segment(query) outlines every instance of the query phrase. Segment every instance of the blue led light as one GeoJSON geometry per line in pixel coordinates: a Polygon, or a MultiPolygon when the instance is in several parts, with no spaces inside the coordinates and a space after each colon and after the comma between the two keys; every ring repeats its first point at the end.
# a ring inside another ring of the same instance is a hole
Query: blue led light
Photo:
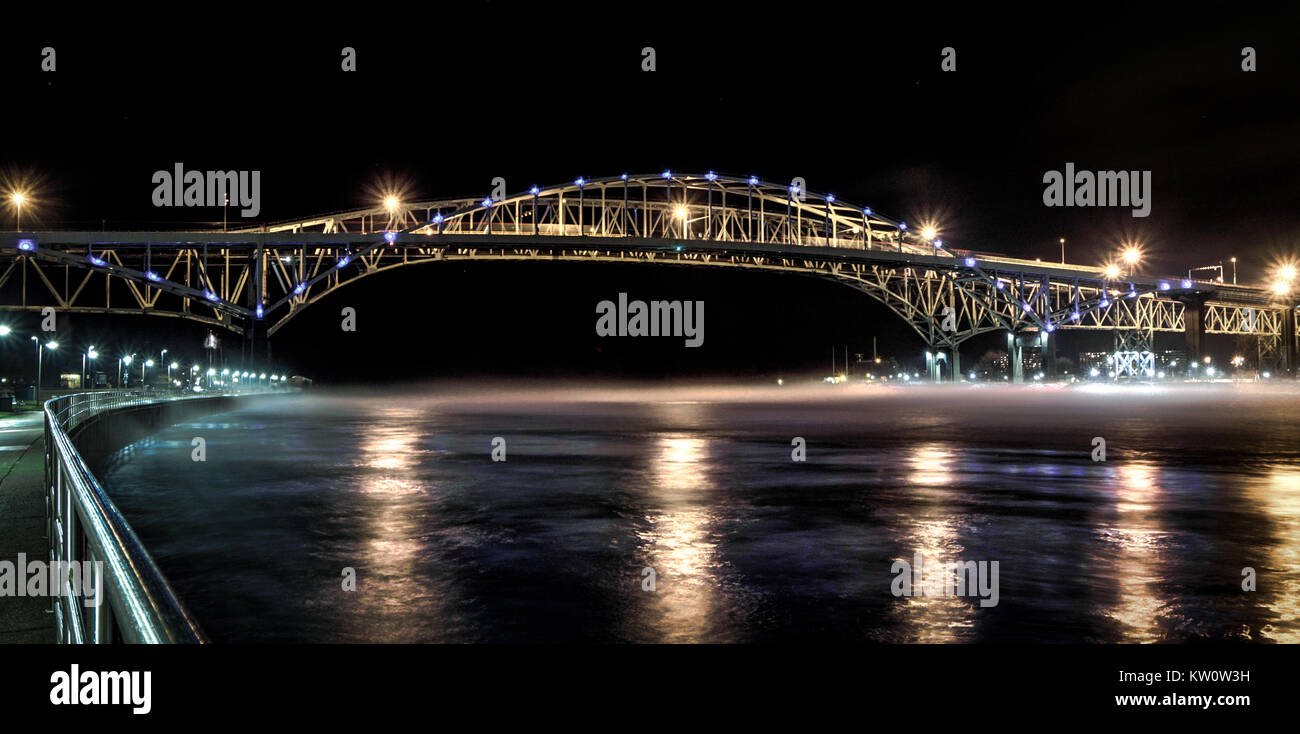
{"type": "Polygon", "coordinates": [[[827,203],[833,203],[836,199],[835,195],[833,194],[827,194],[826,199],[827,203]]]}
{"type": "Polygon", "coordinates": [[[264,310],[262,304],[258,304],[256,308],[256,317],[260,320],[264,314],[264,310]]]}
{"type": "Polygon", "coordinates": [[[1100,304],[1099,304],[1102,308],[1106,308],[1110,306],[1110,301],[1107,299],[1103,298],[1100,302],[1100,304]]]}
{"type": "Polygon", "coordinates": [[[754,186],[754,185],[758,185],[759,181],[759,179],[755,176],[751,176],[749,179],[749,185],[754,186]]]}
{"type": "Polygon", "coordinates": [[[717,177],[716,172],[715,174],[712,170],[706,174],[706,178],[710,181],[714,181],[717,177]]]}
{"type": "Polygon", "coordinates": [[[1003,290],[1005,286],[1003,282],[999,280],[1000,281],[996,281],[996,286],[997,290],[1003,290]]]}
{"type": "Polygon", "coordinates": [[[1032,313],[1032,308],[1028,302],[1022,302],[1022,307],[1025,312],[1032,313]]]}
{"type": "Polygon", "coordinates": [[[628,180],[629,176],[626,172],[621,175],[621,179],[625,181],[628,180]]]}
{"type": "Polygon", "coordinates": [[[1159,285],[1159,289],[1162,291],[1166,291],[1170,289],[1170,284],[1167,282],[1161,282],[1159,285]]]}
{"type": "Polygon", "coordinates": [[[350,256],[343,256],[338,262],[336,266],[338,268],[342,268],[346,266],[350,261],[350,256]]]}
{"type": "Polygon", "coordinates": [[[530,188],[530,193],[535,196],[539,193],[539,187],[535,185],[530,188]]]}
{"type": "Polygon", "coordinates": [[[397,235],[395,232],[385,232],[384,238],[387,242],[392,243],[396,241],[397,235]]]}
{"type": "Polygon", "coordinates": [[[665,170],[662,174],[662,178],[668,179],[672,177],[672,174],[670,170],[665,170]]]}
{"type": "Polygon", "coordinates": [[[91,254],[88,258],[89,262],[97,266],[101,266],[105,265],[105,261],[98,257],[91,254]]]}
{"type": "Polygon", "coordinates": [[[976,259],[972,257],[968,257],[964,260],[967,267],[975,267],[976,263],[976,259]]]}
{"type": "Polygon", "coordinates": [[[899,229],[904,231],[907,230],[907,224],[904,222],[900,222],[899,227],[899,229]]]}
{"type": "Polygon", "coordinates": [[[934,243],[936,248],[942,249],[943,248],[943,244],[942,240],[935,240],[934,243]]]}
{"type": "Polygon", "coordinates": [[[150,271],[146,273],[146,277],[151,281],[160,281],[160,276],[156,272],[150,271]]]}
{"type": "Polygon", "coordinates": [[[32,240],[28,239],[23,239],[18,242],[18,249],[25,251],[31,251],[35,249],[35,244],[32,240]]]}
{"type": "Polygon", "coordinates": [[[299,283],[294,289],[295,295],[301,295],[305,291],[306,283],[299,283]]]}
{"type": "Polygon", "coordinates": [[[1049,322],[1045,326],[1045,330],[1050,333],[1055,331],[1055,325],[1049,322]]]}
{"type": "Polygon", "coordinates": [[[863,209],[863,213],[869,216],[873,213],[872,212],[871,208],[868,207],[863,209]]]}
{"type": "Polygon", "coordinates": [[[482,206],[485,207],[490,207],[492,204],[492,199],[490,197],[483,199],[482,206]]]}
{"type": "Polygon", "coordinates": [[[438,224],[443,223],[444,219],[443,215],[438,214],[433,217],[432,222],[434,224],[438,224]]]}
{"type": "Polygon", "coordinates": [[[1193,284],[1191,280],[1182,280],[1182,286],[1184,289],[1188,289],[1192,288],[1193,284]]]}
{"type": "Polygon", "coordinates": [[[676,246],[676,248],[675,248],[677,252],[681,252],[683,250],[682,246],[676,246]]]}
{"type": "Polygon", "coordinates": [[[1071,320],[1075,321],[1079,321],[1081,317],[1080,312],[1074,311],[1071,315],[1071,320]]]}
{"type": "Polygon", "coordinates": [[[585,184],[585,179],[581,177],[579,177],[574,182],[576,186],[583,187],[585,184]]]}
{"type": "Polygon", "coordinates": [[[206,298],[211,301],[215,301],[219,300],[216,294],[213,291],[209,290],[205,292],[206,298]]]}

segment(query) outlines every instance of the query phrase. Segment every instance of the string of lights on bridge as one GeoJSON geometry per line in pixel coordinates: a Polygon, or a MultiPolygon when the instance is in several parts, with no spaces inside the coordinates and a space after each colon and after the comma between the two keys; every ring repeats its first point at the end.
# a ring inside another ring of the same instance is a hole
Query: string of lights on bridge
{"type": "MultiPolygon", "coordinates": [[[[440,211],[427,221],[405,229],[390,229],[382,233],[383,241],[355,253],[345,251],[335,262],[333,269],[340,270],[352,264],[356,257],[385,244],[392,246],[420,229],[436,227],[441,234],[445,222],[469,213],[464,209],[445,213],[440,211]]],[[[723,177],[711,171],[703,176],[711,188],[715,181],[747,183],[750,189],[761,186],[786,189],[790,201],[811,196],[825,201],[828,233],[831,227],[832,205],[838,201],[834,194],[818,195],[793,182],[787,186],[763,181],[755,176],[737,178],[723,177]]],[[[1099,275],[1107,281],[1116,281],[1135,273],[1145,254],[1140,245],[1128,244],[1110,261],[1100,267],[1099,275]]],[[[1297,266],[1293,260],[1274,265],[1269,291],[1280,298],[1290,295],[1297,274],[1297,266]]],[[[7,197],[14,212],[17,231],[21,233],[21,219],[24,208],[31,208],[36,204],[29,190],[12,190],[7,197]]],[[[932,247],[935,253],[946,252],[937,222],[924,222],[919,233],[920,239],[932,247]]],[[[860,207],[864,225],[868,217],[897,227],[899,247],[904,233],[908,232],[908,223],[880,215],[869,207],[860,207]]],[[[129,269],[113,265],[96,255],[92,244],[87,249],[87,261],[97,268],[122,271],[129,276],[129,269]]],[[[380,205],[392,215],[404,208],[401,196],[394,192],[383,194],[380,205]]],[[[625,173],[616,179],[588,179],[580,176],[571,183],[579,190],[579,198],[589,184],[603,184],[618,180],[629,181],[629,175],[625,173]]],[[[305,290],[329,274],[324,271],[313,278],[294,283],[292,291],[293,296],[301,296],[305,290]]],[[[1171,291],[1175,282],[1185,290],[1194,287],[1190,276],[1180,281],[1159,280],[1158,291],[1171,291]]],[[[146,262],[143,277],[153,284],[181,285],[169,283],[146,262]]],[[[38,249],[38,239],[22,238],[17,241],[17,250],[32,254],[38,249]]],[[[222,298],[209,286],[197,293],[215,305],[224,305],[222,298]]],[[[677,204],[672,211],[675,218],[685,221],[689,215],[686,204],[677,204]]],[[[542,193],[559,187],[541,187],[534,185],[526,191],[535,201],[542,193]]],[[[676,178],[671,170],[664,170],[660,175],[669,188],[670,202],[672,181],[676,178]]],[[[258,319],[265,317],[267,306],[259,300],[252,314],[258,319]]],[[[478,202],[481,208],[488,209],[500,203],[490,195],[478,202]]],[[[1110,305],[1108,290],[1103,283],[1102,298],[1098,304],[1103,309],[1110,305]]],[[[969,268],[975,268],[980,264],[975,256],[967,256],[961,261],[969,268]]],[[[1128,293],[1121,297],[1133,298],[1140,295],[1130,281],[1128,293]]],[[[1004,283],[994,275],[991,279],[999,290],[1004,289],[1004,283]]],[[[1077,322],[1081,315],[1076,309],[1068,317],[1077,322]]],[[[1033,313],[1031,304],[1022,302],[1025,313],[1033,313]]],[[[1043,325],[1049,331],[1055,327],[1050,321],[1043,325]]],[[[520,199],[523,193],[506,199],[520,199]]]]}

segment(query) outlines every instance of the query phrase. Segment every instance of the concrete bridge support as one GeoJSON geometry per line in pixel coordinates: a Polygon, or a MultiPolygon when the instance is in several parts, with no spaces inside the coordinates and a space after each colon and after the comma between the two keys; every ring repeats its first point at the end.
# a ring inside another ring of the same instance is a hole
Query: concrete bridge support
{"type": "Polygon", "coordinates": [[[1186,376],[1190,377],[1194,376],[1193,367],[1200,364],[1205,352],[1205,312],[1204,299],[1200,297],[1190,297],[1182,299],[1185,305],[1184,316],[1184,326],[1185,348],[1187,359],[1184,369],[1186,376]]]}
{"type": "Polygon", "coordinates": [[[1296,331],[1296,309],[1287,309],[1282,316],[1282,357],[1283,361],[1281,373],[1291,376],[1296,376],[1300,373],[1298,361],[1300,357],[1298,350],[1298,341],[1296,331]]]}
{"type": "Polygon", "coordinates": [[[961,365],[959,348],[954,345],[942,343],[930,345],[927,350],[927,358],[926,369],[928,378],[933,382],[943,382],[946,371],[948,380],[955,383],[961,381],[961,365]]]}
{"type": "Polygon", "coordinates": [[[1008,332],[1007,335],[1009,369],[1011,373],[1011,381],[1015,384],[1020,384],[1024,382],[1023,365],[1023,350],[1021,341],[1014,332],[1008,332]]]}
{"type": "Polygon", "coordinates": [[[1055,332],[1045,331],[1041,332],[1042,348],[1042,358],[1043,370],[1047,379],[1052,380],[1057,376],[1056,371],[1056,359],[1057,337],[1055,332]]]}

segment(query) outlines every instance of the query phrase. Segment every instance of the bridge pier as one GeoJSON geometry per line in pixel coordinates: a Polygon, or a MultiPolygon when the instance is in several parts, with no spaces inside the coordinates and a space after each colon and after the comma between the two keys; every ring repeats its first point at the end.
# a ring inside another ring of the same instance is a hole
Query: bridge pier
{"type": "Polygon", "coordinates": [[[1297,376],[1297,361],[1300,356],[1298,349],[1296,327],[1296,309],[1288,308],[1282,315],[1282,358],[1283,362],[1281,372],[1291,376],[1297,376]]]}
{"type": "Polygon", "coordinates": [[[930,344],[927,350],[927,359],[926,368],[927,376],[931,381],[936,383],[943,382],[943,368],[946,364],[949,370],[949,381],[956,383],[961,381],[961,369],[960,354],[958,346],[946,343],[930,344]]]}
{"type": "Polygon", "coordinates": [[[1204,355],[1205,335],[1205,310],[1203,297],[1195,296],[1182,299],[1184,304],[1184,332],[1187,363],[1184,367],[1186,376],[1190,377],[1194,376],[1193,367],[1199,365],[1204,355]]]}
{"type": "Polygon", "coordinates": [[[1047,380],[1052,380],[1056,378],[1056,356],[1057,340],[1055,332],[1041,331],[1042,349],[1042,362],[1043,370],[1047,380]]]}
{"type": "Polygon", "coordinates": [[[1009,365],[1011,373],[1011,380],[1013,384],[1020,384],[1024,382],[1023,367],[1023,349],[1019,339],[1015,333],[1011,331],[1007,332],[1008,356],[1009,365]]]}

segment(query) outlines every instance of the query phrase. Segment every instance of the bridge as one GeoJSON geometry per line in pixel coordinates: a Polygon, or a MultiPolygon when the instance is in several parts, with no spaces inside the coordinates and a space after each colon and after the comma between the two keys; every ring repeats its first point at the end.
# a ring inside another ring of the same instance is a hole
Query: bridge
{"type": "Polygon", "coordinates": [[[225,231],[106,232],[54,230],[0,234],[0,310],[144,314],[190,319],[253,337],[260,331],[269,338],[308,307],[356,280],[400,267],[458,260],[602,262],[763,270],[829,279],[867,293],[909,324],[932,351],[951,354],[950,375],[961,375],[959,346],[972,336],[1005,331],[1017,382],[1021,379],[1021,350],[1032,343],[1052,352],[1059,328],[1113,331],[1117,377],[1153,375],[1152,343],[1156,332],[1183,332],[1191,364],[1201,358],[1207,333],[1255,337],[1261,368],[1288,375],[1296,370],[1298,334],[1295,299],[1259,288],[1196,280],[1113,273],[1096,266],[1052,264],[951,247],[933,234],[838,198],[756,178],[667,172],[575,180],[507,195],[412,202],[387,201],[373,207],[225,231]]]}

